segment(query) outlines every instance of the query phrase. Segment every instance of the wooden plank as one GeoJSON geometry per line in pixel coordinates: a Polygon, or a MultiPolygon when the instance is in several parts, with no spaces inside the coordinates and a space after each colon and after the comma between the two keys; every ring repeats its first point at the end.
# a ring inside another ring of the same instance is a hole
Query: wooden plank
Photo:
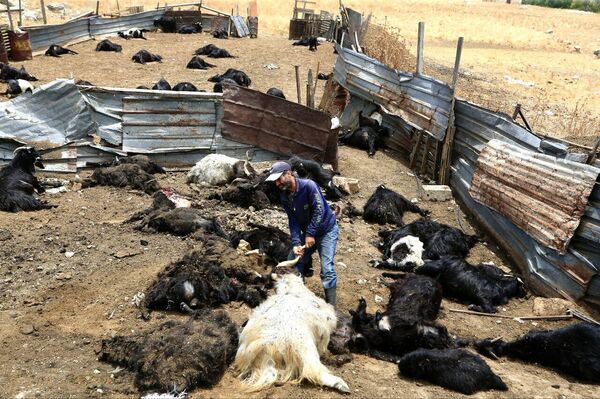
{"type": "Polygon", "coordinates": [[[456,52],[454,69],[451,87],[453,90],[455,89],[459,73],[459,69],[460,65],[462,50],[464,38],[459,36],[458,40],[456,52]]]}
{"type": "Polygon", "coordinates": [[[418,40],[417,55],[416,74],[422,74],[423,72],[424,58],[423,60],[424,40],[424,30],[425,22],[418,22],[418,40]]]}
{"type": "Polygon", "coordinates": [[[426,170],[426,164],[428,156],[430,142],[430,138],[429,134],[424,133],[425,135],[425,139],[423,147],[423,155],[421,159],[421,163],[420,170],[419,174],[423,176],[426,170]]]}
{"type": "Polygon", "coordinates": [[[410,169],[413,169],[414,164],[416,160],[420,145],[421,145],[422,136],[422,132],[420,131],[418,132],[417,133],[417,140],[411,152],[409,165],[410,169]]]}

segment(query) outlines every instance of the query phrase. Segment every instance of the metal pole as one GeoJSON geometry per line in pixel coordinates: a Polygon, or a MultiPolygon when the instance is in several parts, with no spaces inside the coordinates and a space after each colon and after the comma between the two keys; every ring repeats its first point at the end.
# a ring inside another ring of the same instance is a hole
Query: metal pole
{"type": "Polygon", "coordinates": [[[296,82],[297,90],[297,101],[300,105],[302,103],[301,96],[300,77],[299,70],[300,66],[298,65],[294,65],[295,71],[296,82]]]}
{"type": "Polygon", "coordinates": [[[423,59],[424,37],[424,27],[425,23],[423,22],[419,22],[418,25],[418,37],[417,58],[416,73],[418,74],[422,74],[423,72],[423,63],[424,65],[423,59]]]}
{"type": "Polygon", "coordinates": [[[462,52],[462,48],[464,39],[463,37],[459,37],[458,40],[456,52],[455,62],[453,75],[451,87],[454,91],[455,89],[459,73],[459,70],[462,52]]]}

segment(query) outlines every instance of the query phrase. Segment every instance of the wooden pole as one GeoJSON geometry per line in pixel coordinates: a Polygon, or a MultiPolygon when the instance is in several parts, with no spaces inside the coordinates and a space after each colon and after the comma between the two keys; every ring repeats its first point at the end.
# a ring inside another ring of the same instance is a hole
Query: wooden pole
{"type": "Polygon", "coordinates": [[[422,74],[423,72],[423,64],[424,64],[423,60],[424,38],[424,27],[425,23],[423,22],[419,22],[418,25],[418,39],[417,56],[416,73],[418,74],[422,74]]]}
{"type": "Polygon", "coordinates": [[[117,10],[117,12],[120,16],[120,7],[119,2],[120,1],[116,0],[117,10]]]}
{"type": "Polygon", "coordinates": [[[44,24],[46,25],[47,23],[46,9],[45,7],[44,0],[40,0],[41,6],[42,15],[44,24]]]}
{"type": "Polygon", "coordinates": [[[19,21],[18,26],[21,27],[22,25],[22,0],[19,0],[18,4],[19,10],[19,21]]]}
{"type": "Polygon", "coordinates": [[[294,68],[295,68],[295,72],[297,91],[297,101],[300,105],[302,103],[301,96],[300,76],[299,71],[300,66],[299,65],[295,65],[294,68]]]}
{"type": "Polygon", "coordinates": [[[312,92],[313,74],[312,69],[308,69],[307,86],[307,94],[306,99],[307,103],[306,105],[311,108],[314,108],[314,96],[312,92]]]}
{"type": "MultiPolygon", "coordinates": [[[[318,82],[318,78],[320,67],[320,62],[318,62],[316,71],[314,84],[313,89],[313,96],[316,95],[316,91],[318,82]]],[[[314,108],[314,103],[313,106],[314,108]]],[[[313,99],[314,101],[314,98],[313,99]]]]}
{"type": "Polygon", "coordinates": [[[10,6],[10,1],[7,1],[6,7],[7,5],[7,11],[9,23],[10,30],[13,30],[14,32],[14,27],[11,13],[10,6]]]}
{"type": "Polygon", "coordinates": [[[593,164],[596,157],[597,152],[600,146],[600,136],[599,138],[592,150],[586,162],[588,164],[593,164]]]}
{"type": "Polygon", "coordinates": [[[461,59],[463,43],[464,39],[463,37],[459,37],[458,40],[456,52],[454,69],[451,87],[454,91],[455,90],[457,81],[459,74],[459,70],[461,59]]]}
{"type": "Polygon", "coordinates": [[[97,0],[96,7],[96,15],[99,15],[99,5],[100,1],[98,0],[97,0]]]}

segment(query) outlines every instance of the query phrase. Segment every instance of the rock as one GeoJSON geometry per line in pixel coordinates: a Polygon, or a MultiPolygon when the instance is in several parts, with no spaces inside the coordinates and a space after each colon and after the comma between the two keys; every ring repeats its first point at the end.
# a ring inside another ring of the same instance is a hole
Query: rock
{"type": "Polygon", "coordinates": [[[533,314],[537,316],[545,316],[560,315],[564,315],[568,309],[572,307],[572,303],[566,300],[559,298],[548,298],[536,297],[533,302],[533,314]]]}
{"type": "Polygon", "coordinates": [[[337,186],[343,191],[348,194],[354,194],[360,192],[360,183],[358,179],[354,178],[350,178],[338,176],[333,176],[333,183],[337,186]]]}
{"type": "Polygon", "coordinates": [[[383,302],[383,298],[381,296],[377,295],[375,295],[374,299],[376,303],[379,303],[383,302]]]}
{"type": "Polygon", "coordinates": [[[553,32],[553,30],[551,29],[549,29],[544,32],[547,34],[552,34],[553,32]]]}
{"type": "Polygon", "coordinates": [[[443,202],[452,199],[452,192],[449,186],[445,185],[420,185],[419,190],[419,195],[422,200],[443,202]]]}
{"type": "Polygon", "coordinates": [[[131,250],[120,250],[113,254],[118,259],[135,256],[140,254],[140,252],[139,251],[131,250]]]}
{"type": "Polygon", "coordinates": [[[593,54],[598,58],[600,58],[600,49],[598,49],[594,51],[593,54]]]}
{"type": "Polygon", "coordinates": [[[78,191],[82,189],[82,184],[77,182],[72,184],[71,189],[74,191],[78,191]]]}
{"type": "Polygon", "coordinates": [[[0,241],[5,241],[9,240],[13,238],[12,233],[9,231],[4,229],[0,229],[0,241]]]}
{"type": "Polygon", "coordinates": [[[581,52],[581,47],[577,45],[573,45],[572,49],[573,49],[574,52],[579,53],[581,52]]]}
{"type": "Polygon", "coordinates": [[[75,254],[74,252],[70,251],[65,251],[64,253],[65,257],[70,258],[72,258],[75,254]]]}
{"type": "Polygon", "coordinates": [[[65,5],[62,3],[50,3],[46,5],[47,9],[54,12],[59,12],[65,10],[65,5]]]}
{"type": "Polygon", "coordinates": [[[26,325],[22,325],[19,330],[22,333],[20,334],[27,335],[32,334],[35,330],[34,326],[31,324],[24,324],[26,325]]]}

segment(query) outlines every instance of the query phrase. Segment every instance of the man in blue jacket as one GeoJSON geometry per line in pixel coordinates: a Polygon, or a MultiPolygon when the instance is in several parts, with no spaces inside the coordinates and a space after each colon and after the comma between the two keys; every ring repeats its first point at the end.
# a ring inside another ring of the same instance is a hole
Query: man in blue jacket
{"type": "Polygon", "coordinates": [[[320,256],[321,266],[320,276],[324,287],[326,302],[336,306],[336,286],[337,278],[334,266],[334,259],[339,231],[335,216],[326,201],[318,185],[313,180],[296,178],[291,170],[291,166],[285,162],[275,162],[266,181],[274,181],[276,186],[281,190],[280,197],[281,203],[288,217],[290,231],[293,250],[289,257],[302,256],[300,260],[296,265],[296,269],[304,276],[305,266],[310,260],[313,253],[317,250],[320,256]]]}

